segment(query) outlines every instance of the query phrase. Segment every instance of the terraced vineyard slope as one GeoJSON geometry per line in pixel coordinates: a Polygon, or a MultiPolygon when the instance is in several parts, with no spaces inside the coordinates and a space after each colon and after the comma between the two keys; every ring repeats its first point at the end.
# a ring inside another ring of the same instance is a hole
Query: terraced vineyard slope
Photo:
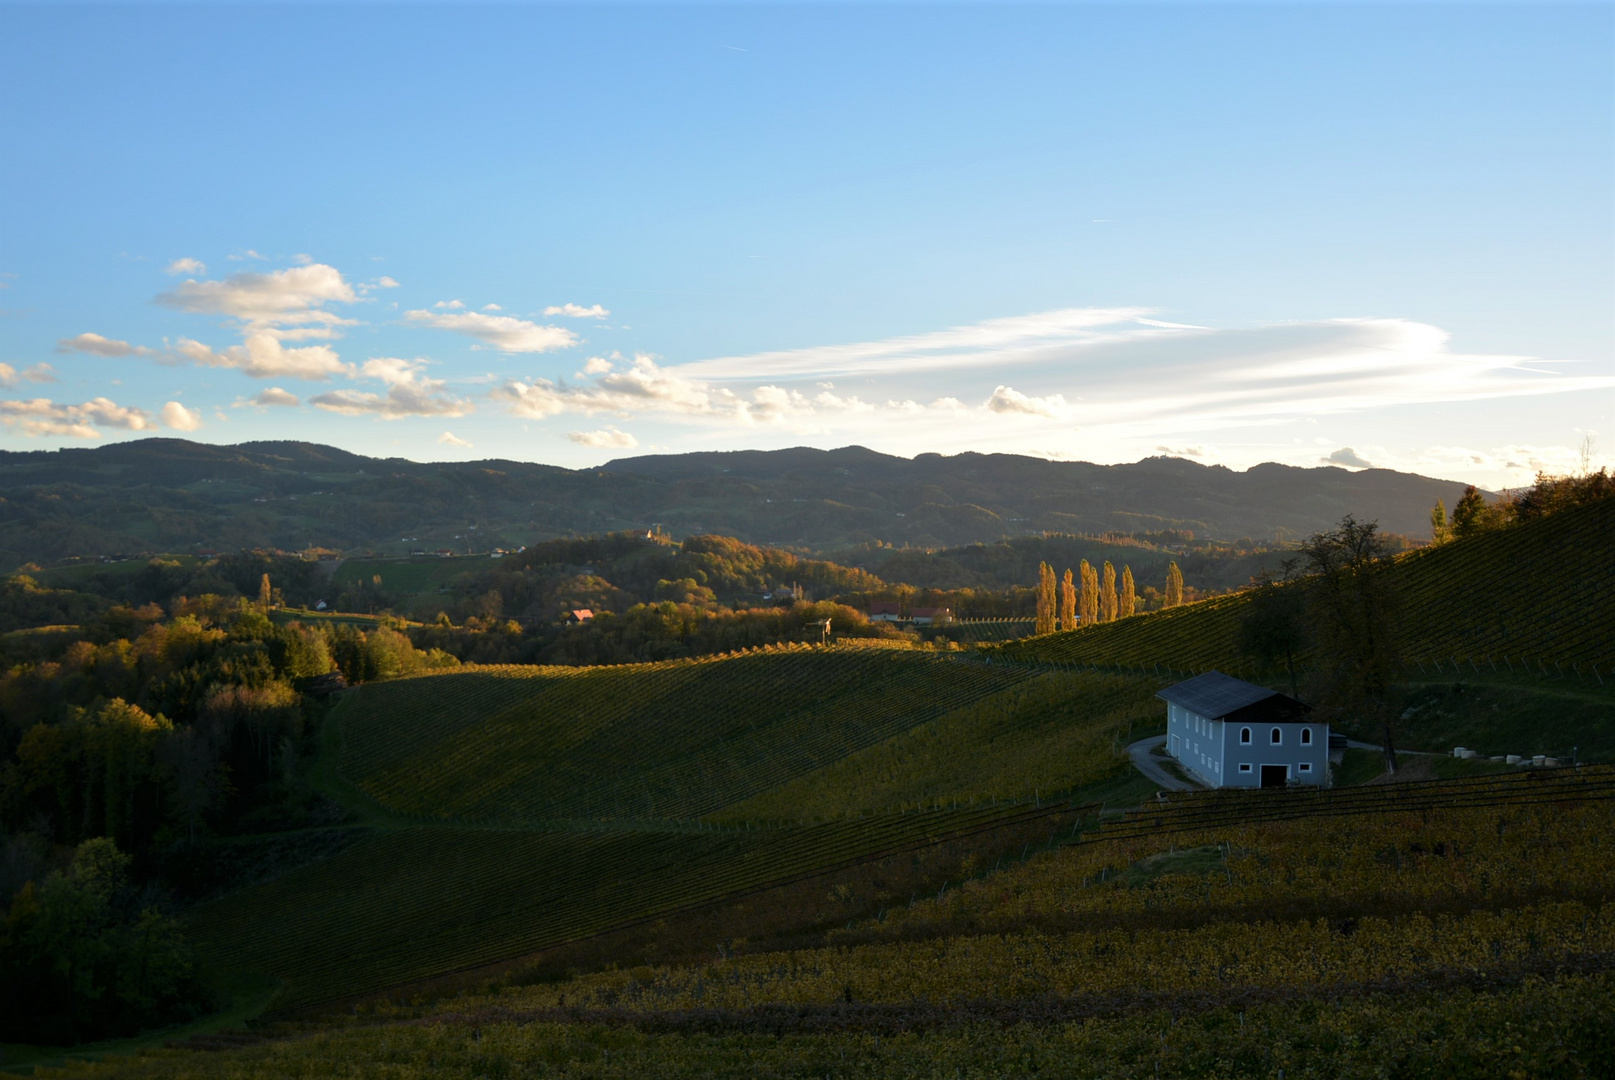
{"type": "MultiPolygon", "coordinates": [[[[1408,663],[1476,657],[1503,669],[1509,664],[1543,665],[1610,670],[1615,654],[1615,499],[1608,499],[1527,523],[1403,555],[1390,571],[1401,605],[1401,648],[1408,663]]],[[[1197,671],[1213,669],[1238,670],[1246,663],[1238,648],[1238,624],[1249,597],[1237,594],[1105,624],[985,648],[998,658],[1015,661],[1197,671]]]]}
{"type": "Polygon", "coordinates": [[[566,942],[858,862],[1038,816],[1047,809],[988,806],[953,811],[886,815],[821,826],[764,830],[580,829],[555,831],[424,827],[381,833],[332,857],[197,909],[191,924],[208,957],[217,965],[269,974],[283,984],[275,1006],[286,1011],[514,958],[566,942]]]}
{"type": "Polygon", "coordinates": [[[1032,678],[1032,672],[973,663],[956,655],[909,649],[840,646],[770,648],[715,659],[606,667],[507,667],[449,671],[363,687],[339,712],[344,738],[342,772],[366,793],[390,809],[419,817],[468,822],[534,822],[550,820],[689,819],[708,814],[1032,678]]]}

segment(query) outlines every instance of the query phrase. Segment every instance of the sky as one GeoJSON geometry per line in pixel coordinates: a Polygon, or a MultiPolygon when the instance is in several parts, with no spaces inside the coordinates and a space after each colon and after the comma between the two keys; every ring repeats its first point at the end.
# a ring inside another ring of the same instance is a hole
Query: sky
{"type": "Polygon", "coordinates": [[[49,449],[163,435],[220,443],[293,438],[413,460],[521,459],[578,468],[645,453],[861,445],[892,454],[1004,452],[1113,464],[1165,453],[1242,469],[1263,461],[1401,469],[1500,489],[1615,456],[1615,4],[682,5],[408,4],[0,5],[0,449],[49,449]]]}

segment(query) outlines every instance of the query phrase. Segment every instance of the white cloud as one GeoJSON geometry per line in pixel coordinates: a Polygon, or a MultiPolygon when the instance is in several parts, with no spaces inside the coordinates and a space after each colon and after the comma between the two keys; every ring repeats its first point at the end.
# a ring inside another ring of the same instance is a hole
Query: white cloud
{"type": "Polygon", "coordinates": [[[459,437],[448,431],[444,431],[436,441],[441,444],[445,444],[468,449],[474,448],[474,444],[467,440],[459,437]]]}
{"type": "Polygon", "coordinates": [[[598,448],[609,448],[628,449],[638,447],[638,441],[632,434],[620,431],[612,426],[601,430],[585,432],[576,431],[567,433],[567,438],[573,442],[581,445],[598,448]]]}
{"type": "Polygon", "coordinates": [[[474,411],[474,405],[467,399],[455,397],[444,390],[445,382],[423,376],[425,361],[394,358],[373,358],[361,367],[361,375],[386,383],[388,389],[382,394],[346,389],[333,391],[310,398],[310,404],[322,409],[348,415],[373,415],[382,419],[398,419],[414,416],[464,416],[474,411]]]}
{"type": "Polygon", "coordinates": [[[1156,325],[1138,330],[1139,320],[1153,308],[1074,308],[984,321],[980,323],[879,341],[769,352],[701,361],[683,367],[689,374],[712,378],[775,379],[793,376],[819,378],[847,375],[883,375],[958,367],[983,367],[1032,358],[1045,348],[1111,340],[1118,332],[1100,328],[1125,325],[1130,336],[1158,336],[1169,332],[1156,325]]]}
{"type": "Polygon", "coordinates": [[[165,404],[160,413],[160,418],[163,424],[175,430],[187,432],[195,431],[203,425],[202,417],[199,410],[188,408],[176,401],[170,401],[165,404]]]}
{"type": "Polygon", "coordinates": [[[399,288],[399,283],[389,276],[384,275],[371,282],[360,283],[356,287],[357,291],[367,297],[373,290],[399,288]]]}
{"type": "Polygon", "coordinates": [[[313,263],[268,273],[242,273],[217,281],[188,280],[155,299],[161,305],[192,313],[223,315],[240,320],[249,333],[267,334],[284,339],[334,336],[339,327],[353,325],[353,320],[345,320],[324,308],[329,303],[354,303],[359,297],[334,266],[313,263]]]}
{"type": "Polygon", "coordinates": [[[1002,414],[1019,414],[1058,418],[1066,413],[1067,407],[1063,395],[1056,394],[1045,397],[1031,397],[1000,383],[984,404],[990,412],[1002,414]]]}
{"type": "Polygon", "coordinates": [[[484,304],[481,310],[488,312],[498,312],[503,310],[501,306],[495,303],[484,304]]]}
{"type": "Polygon", "coordinates": [[[237,402],[236,406],[248,405],[262,407],[295,407],[301,404],[300,400],[296,395],[278,387],[269,387],[250,397],[237,402]]]}
{"type": "Polygon", "coordinates": [[[182,338],[170,347],[170,356],[176,360],[187,360],[198,365],[236,369],[253,378],[294,378],[323,381],[333,376],[352,373],[352,366],[341,361],[339,356],[330,346],[318,345],[289,348],[271,333],[248,334],[243,345],[231,346],[219,351],[197,341],[182,338]]]}
{"type": "Polygon", "coordinates": [[[173,260],[166,268],[165,272],[170,275],[191,274],[205,274],[207,269],[204,263],[196,259],[188,257],[184,257],[173,260]]]}
{"type": "Polygon", "coordinates": [[[0,388],[14,388],[22,382],[45,383],[58,381],[53,369],[48,363],[38,363],[29,368],[20,370],[8,363],[0,362],[0,388]]]}
{"type": "Polygon", "coordinates": [[[1342,466],[1350,468],[1368,468],[1372,467],[1371,463],[1350,447],[1343,447],[1331,453],[1325,458],[1320,459],[1320,463],[1342,466]]]}
{"type": "Polygon", "coordinates": [[[148,355],[153,351],[145,347],[132,345],[126,341],[111,339],[95,333],[83,333],[71,338],[63,338],[57,342],[56,353],[80,352],[107,357],[120,357],[132,355],[148,355]]]}
{"type": "Polygon", "coordinates": [[[157,426],[148,414],[137,408],[120,406],[105,397],[98,397],[80,404],[58,404],[46,398],[27,400],[0,400],[0,422],[9,428],[17,427],[27,436],[63,436],[92,439],[102,437],[98,428],[105,427],[129,430],[147,430],[157,426]]]}
{"type": "Polygon", "coordinates": [[[592,415],[603,412],[627,416],[644,410],[687,415],[724,415],[744,418],[749,415],[748,403],[726,389],[715,389],[700,381],[687,379],[660,368],[652,356],[638,355],[628,370],[608,372],[591,384],[573,386],[541,378],[525,383],[516,379],[494,390],[490,396],[508,403],[513,414],[539,418],[571,411],[592,415]]]}
{"type": "Polygon", "coordinates": [[[463,301],[457,299],[446,301],[439,301],[433,304],[433,308],[451,310],[458,310],[462,309],[466,306],[463,301]]]}
{"type": "Polygon", "coordinates": [[[574,318],[589,318],[602,319],[609,316],[610,312],[601,305],[597,304],[587,307],[568,302],[562,305],[545,307],[543,314],[547,317],[560,316],[574,318]]]}
{"type": "Polygon", "coordinates": [[[612,370],[614,362],[610,359],[599,357],[591,357],[586,362],[582,372],[587,375],[594,375],[603,374],[612,370]]]}
{"type": "Polygon", "coordinates": [[[513,317],[470,312],[438,314],[428,310],[420,309],[405,312],[408,321],[473,337],[504,353],[538,353],[571,347],[579,340],[576,334],[564,328],[540,325],[513,317]]]}

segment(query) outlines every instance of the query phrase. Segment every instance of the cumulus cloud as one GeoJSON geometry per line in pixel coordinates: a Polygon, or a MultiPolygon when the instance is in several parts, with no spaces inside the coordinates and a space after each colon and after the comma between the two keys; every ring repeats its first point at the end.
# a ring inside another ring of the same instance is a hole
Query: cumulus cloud
{"type": "Polygon", "coordinates": [[[747,403],[732,392],[674,374],[659,367],[653,357],[640,354],[627,370],[610,370],[592,383],[574,386],[541,378],[527,382],[513,380],[491,392],[494,398],[505,402],[517,416],[544,417],[571,411],[592,415],[603,412],[627,416],[644,410],[687,415],[724,415],[744,418],[750,413],[747,403]]]}
{"type": "Polygon", "coordinates": [[[0,388],[14,388],[23,382],[40,383],[56,382],[57,378],[50,364],[41,362],[29,368],[19,370],[9,363],[0,362],[0,388]]]}
{"type": "Polygon", "coordinates": [[[1007,385],[999,384],[984,404],[989,411],[1000,414],[1022,414],[1056,418],[1064,414],[1067,408],[1063,395],[1056,394],[1045,397],[1032,397],[1017,391],[1007,385]]]}
{"type": "Polygon", "coordinates": [[[320,381],[352,372],[352,366],[341,361],[339,355],[328,345],[315,345],[288,348],[272,333],[248,334],[242,345],[216,350],[198,341],[182,338],[170,347],[169,356],[176,361],[187,361],[202,366],[233,368],[253,378],[293,378],[320,381]]]}
{"type": "Polygon", "coordinates": [[[356,286],[356,290],[362,295],[367,296],[373,291],[380,289],[389,289],[399,287],[399,283],[389,276],[383,275],[373,281],[361,283],[356,286]]]}
{"type": "Polygon", "coordinates": [[[445,444],[468,449],[474,448],[474,444],[465,439],[459,437],[448,431],[444,431],[436,441],[441,444],[445,444]]]}
{"type": "Polygon", "coordinates": [[[288,339],[334,336],[340,327],[354,324],[326,309],[327,304],[356,302],[360,297],[336,268],[318,262],[267,273],[238,273],[222,280],[204,281],[189,279],[156,298],[158,304],[190,313],[222,315],[240,320],[248,332],[288,339]]]}
{"type": "Polygon", "coordinates": [[[120,357],[132,355],[148,355],[153,351],[146,347],[131,345],[129,342],[105,337],[99,334],[86,332],[71,338],[58,339],[56,349],[57,353],[79,352],[108,357],[120,357]]]}
{"type": "Polygon", "coordinates": [[[160,413],[160,419],[164,425],[178,431],[190,432],[199,429],[203,424],[200,410],[190,409],[176,401],[169,401],[163,407],[160,413]]]}
{"type": "Polygon", "coordinates": [[[486,312],[498,312],[503,310],[501,306],[495,303],[490,303],[483,305],[482,310],[486,312]]]}
{"type": "Polygon", "coordinates": [[[599,357],[590,357],[586,362],[583,369],[583,375],[594,375],[603,374],[612,370],[613,363],[611,359],[599,357]]]}
{"type": "Polygon", "coordinates": [[[1325,458],[1321,459],[1323,463],[1353,468],[1370,468],[1372,464],[1350,447],[1343,447],[1331,453],[1325,458]]]}
{"type": "Polygon", "coordinates": [[[574,332],[561,327],[540,325],[510,316],[494,315],[476,312],[452,312],[438,313],[430,310],[418,309],[405,312],[406,321],[466,335],[483,342],[485,346],[506,353],[539,353],[570,347],[580,340],[574,332]]]}
{"type": "Polygon", "coordinates": [[[250,397],[237,402],[238,406],[247,405],[261,407],[297,407],[301,402],[297,396],[279,387],[269,387],[250,397]]]}
{"type": "Polygon", "coordinates": [[[459,299],[444,301],[439,301],[433,304],[433,307],[438,309],[455,310],[463,309],[466,305],[459,299]]]}
{"type": "Polygon", "coordinates": [[[602,319],[608,317],[610,312],[601,305],[597,304],[587,307],[568,302],[562,305],[545,307],[543,314],[547,317],[559,316],[573,318],[589,318],[602,319]]]}
{"type": "Polygon", "coordinates": [[[0,400],[0,422],[29,436],[62,436],[91,439],[100,438],[102,427],[130,430],[147,430],[157,426],[147,413],[137,408],[121,406],[102,396],[80,404],[58,404],[46,398],[27,400],[0,400]]]}
{"type": "Polygon", "coordinates": [[[346,415],[373,415],[382,419],[398,419],[414,416],[464,416],[474,411],[474,405],[467,399],[456,397],[446,392],[444,381],[430,378],[422,374],[425,361],[394,358],[374,358],[364,363],[360,372],[362,376],[386,383],[386,392],[380,393],[343,389],[311,397],[310,404],[322,409],[346,415]]]}
{"type": "Polygon", "coordinates": [[[193,274],[205,274],[207,269],[204,263],[196,259],[188,257],[184,257],[173,260],[166,268],[165,272],[170,275],[193,274]]]}
{"type": "Polygon", "coordinates": [[[621,431],[613,427],[585,432],[580,431],[568,432],[566,437],[575,443],[589,447],[627,449],[634,448],[639,445],[638,441],[632,434],[621,431]]]}

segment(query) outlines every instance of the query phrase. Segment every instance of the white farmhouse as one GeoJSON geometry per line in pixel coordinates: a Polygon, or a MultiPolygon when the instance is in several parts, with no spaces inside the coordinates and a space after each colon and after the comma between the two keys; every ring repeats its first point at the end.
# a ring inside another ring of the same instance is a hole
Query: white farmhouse
{"type": "Polygon", "coordinates": [[[1284,787],[1290,784],[1323,785],[1328,774],[1329,725],[1310,721],[1311,708],[1285,694],[1213,671],[1166,688],[1155,695],[1168,703],[1168,752],[1194,776],[1211,787],[1284,787]]]}

